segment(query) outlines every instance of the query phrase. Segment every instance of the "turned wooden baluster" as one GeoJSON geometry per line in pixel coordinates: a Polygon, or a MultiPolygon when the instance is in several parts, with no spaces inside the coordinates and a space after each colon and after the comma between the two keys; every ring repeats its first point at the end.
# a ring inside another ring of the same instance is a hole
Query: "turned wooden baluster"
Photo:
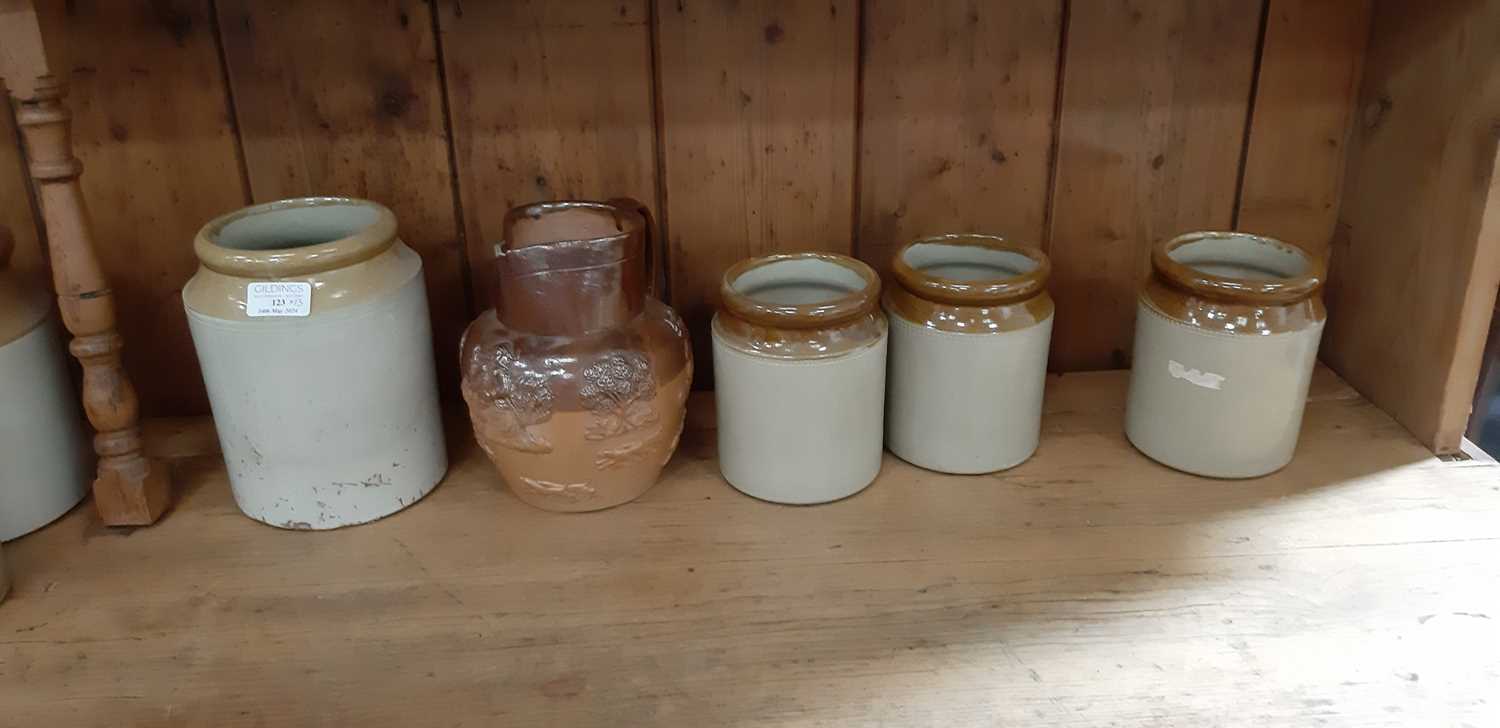
{"type": "Polygon", "coordinates": [[[120,362],[123,340],[117,332],[114,299],[94,250],[89,221],[78,179],[83,167],[72,153],[69,111],[64,107],[65,85],[50,75],[38,76],[29,96],[19,98],[17,116],[44,219],[54,281],[63,321],[74,337],[68,349],[83,365],[83,403],[89,420],[95,430],[94,447],[100,458],[93,488],[97,510],[107,525],[149,525],[159,518],[169,504],[170,492],[166,464],[144,458],[137,395],[120,362]]]}

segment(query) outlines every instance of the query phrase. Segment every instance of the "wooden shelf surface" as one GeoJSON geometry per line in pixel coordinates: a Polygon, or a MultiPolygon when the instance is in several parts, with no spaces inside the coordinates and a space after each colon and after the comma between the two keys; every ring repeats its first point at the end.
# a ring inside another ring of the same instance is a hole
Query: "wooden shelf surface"
{"type": "Polygon", "coordinates": [[[222,465],[210,456],[177,461],[180,503],[158,526],[133,531],[104,528],[88,506],[5,548],[17,583],[0,610],[0,725],[473,725],[1057,725],[1495,725],[1500,697],[1500,468],[1490,461],[1442,462],[1327,370],[1319,368],[1296,460],[1282,472],[1256,481],[1209,481],[1171,471],[1134,452],[1121,433],[1126,372],[1071,374],[1050,380],[1042,447],[1025,465],[993,476],[951,477],[916,469],[889,456],[876,484],[847,501],[816,507],[780,507],[743,497],[718,478],[711,430],[690,431],[661,483],[636,503],[596,514],[562,516],[529,508],[509,495],[461,426],[450,433],[455,459],[446,482],[418,506],[373,525],[323,533],[278,531],[243,518],[233,504],[222,465]]]}

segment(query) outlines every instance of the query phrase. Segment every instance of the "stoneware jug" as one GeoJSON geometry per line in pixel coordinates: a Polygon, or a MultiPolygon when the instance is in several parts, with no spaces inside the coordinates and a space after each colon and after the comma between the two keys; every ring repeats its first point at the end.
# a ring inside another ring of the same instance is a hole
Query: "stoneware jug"
{"type": "Polygon", "coordinates": [[[1299,248],[1274,239],[1241,233],[1202,232],[1186,234],[1159,244],[1152,251],[1152,273],[1139,295],[1133,360],[1126,414],[1126,435],[1141,452],[1166,465],[1195,474],[1226,478],[1254,477],[1275,471],[1292,460],[1325,317],[1320,291],[1324,278],[1324,264],[1299,248]]]}
{"type": "Polygon", "coordinates": [[[0,541],[16,538],[39,528],[65,513],[85,497],[92,478],[92,458],[79,401],[72,383],[53,297],[42,282],[12,269],[8,263],[13,245],[6,230],[0,227],[0,541]]]}
{"type": "Polygon", "coordinates": [[[632,501],[651,487],[675,450],[682,430],[693,365],[686,328],[676,312],[647,293],[654,273],[651,217],[644,206],[632,200],[543,202],[515,208],[507,214],[494,262],[493,307],[470,324],[462,340],[462,388],[478,442],[517,497],[528,504],[552,511],[592,511],[632,501]]]}
{"type": "Polygon", "coordinates": [[[1041,250],[988,235],[958,234],[919,239],[898,250],[890,266],[895,285],[887,286],[883,300],[890,323],[887,423],[887,445],[894,454],[918,466],[943,472],[965,474],[985,473],[1015,466],[1031,456],[1038,444],[1054,305],[1045,288],[1051,265],[1041,250]]]}
{"type": "Polygon", "coordinates": [[[879,307],[880,279],[868,265],[847,256],[823,253],[778,254],[742,261],[725,271],[720,291],[721,305],[712,326],[720,469],[725,479],[738,490],[757,498],[778,503],[809,504],[839,500],[865,489],[876,477],[881,467],[888,322],[879,307]]]}
{"type": "Polygon", "coordinates": [[[194,248],[202,266],[183,290],[183,298],[236,503],[248,517],[288,529],[329,529],[372,521],[416,503],[444,476],[447,465],[440,415],[425,285],[420,257],[397,238],[397,219],[388,208],[370,201],[342,198],[305,198],[255,205],[213,220],[198,233],[194,248]]]}

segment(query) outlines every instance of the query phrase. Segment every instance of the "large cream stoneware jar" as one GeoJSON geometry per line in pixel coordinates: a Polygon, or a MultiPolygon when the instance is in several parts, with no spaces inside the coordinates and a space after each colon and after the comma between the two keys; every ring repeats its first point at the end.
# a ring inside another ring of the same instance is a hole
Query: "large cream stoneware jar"
{"type": "Polygon", "coordinates": [[[1132,369],[1126,416],[1126,435],[1139,450],[1163,464],[1194,474],[1226,478],[1258,477],[1281,468],[1293,458],[1325,316],[1319,292],[1324,278],[1324,265],[1301,249],[1273,239],[1240,233],[1201,232],[1182,235],[1153,248],[1151,275],[1139,296],[1132,369]]]}
{"type": "Polygon", "coordinates": [[[720,468],[724,477],[734,487],[756,498],[779,503],[808,504],[837,500],[862,490],[874,480],[881,467],[888,323],[879,309],[880,278],[866,264],[845,256],[815,252],[749,259],[729,268],[721,285],[721,308],[712,322],[720,468]]]}
{"type": "Polygon", "coordinates": [[[943,472],[963,474],[985,473],[1012,467],[1026,460],[1038,447],[1047,360],[1054,306],[1045,288],[1051,265],[1042,251],[988,235],[958,234],[921,239],[899,249],[890,267],[895,284],[886,288],[883,304],[891,322],[885,442],[894,454],[915,465],[943,472]]]}
{"type": "Polygon", "coordinates": [[[61,516],[85,497],[92,478],[92,458],[79,401],[73,387],[59,323],[52,296],[40,282],[33,280],[8,267],[11,243],[4,230],[0,228],[0,541],[13,539],[37,529],[61,516]]]}
{"type": "Polygon", "coordinates": [[[296,529],[329,529],[376,520],[417,502],[443,477],[447,464],[439,408],[426,295],[420,258],[396,237],[396,219],[389,209],[373,202],[341,198],[305,198],[253,206],[209,222],[194,242],[202,266],[182,293],[236,502],[247,516],[274,526],[296,529]]]}

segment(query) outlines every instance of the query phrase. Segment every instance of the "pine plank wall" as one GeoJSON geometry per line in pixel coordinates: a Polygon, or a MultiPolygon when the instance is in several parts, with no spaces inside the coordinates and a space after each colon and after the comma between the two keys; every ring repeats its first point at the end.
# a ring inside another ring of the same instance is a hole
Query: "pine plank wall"
{"type": "MultiPolygon", "coordinates": [[[[508,207],[540,199],[633,196],[653,207],[666,242],[670,301],[688,318],[706,365],[706,327],[723,267],[747,255],[815,249],[851,253],[880,268],[898,245],[918,235],[956,231],[994,232],[1044,248],[1052,256],[1058,315],[1050,367],[1062,371],[1128,367],[1136,290],[1152,241],[1184,230],[1234,227],[1277,235],[1322,252],[1332,239],[1370,14],[1369,0],[862,0],[581,0],[555,1],[397,0],[39,0],[47,39],[69,68],[77,150],[103,261],[119,296],[127,361],[149,416],[200,414],[208,411],[179,296],[196,267],[191,237],[208,219],[250,203],[304,195],[350,195],[378,200],[396,211],[403,237],[425,260],[440,369],[456,380],[456,343],[472,312],[486,306],[485,257],[508,207]]],[[[23,268],[45,265],[12,117],[0,113],[0,221],[14,232],[23,268]]]]}

